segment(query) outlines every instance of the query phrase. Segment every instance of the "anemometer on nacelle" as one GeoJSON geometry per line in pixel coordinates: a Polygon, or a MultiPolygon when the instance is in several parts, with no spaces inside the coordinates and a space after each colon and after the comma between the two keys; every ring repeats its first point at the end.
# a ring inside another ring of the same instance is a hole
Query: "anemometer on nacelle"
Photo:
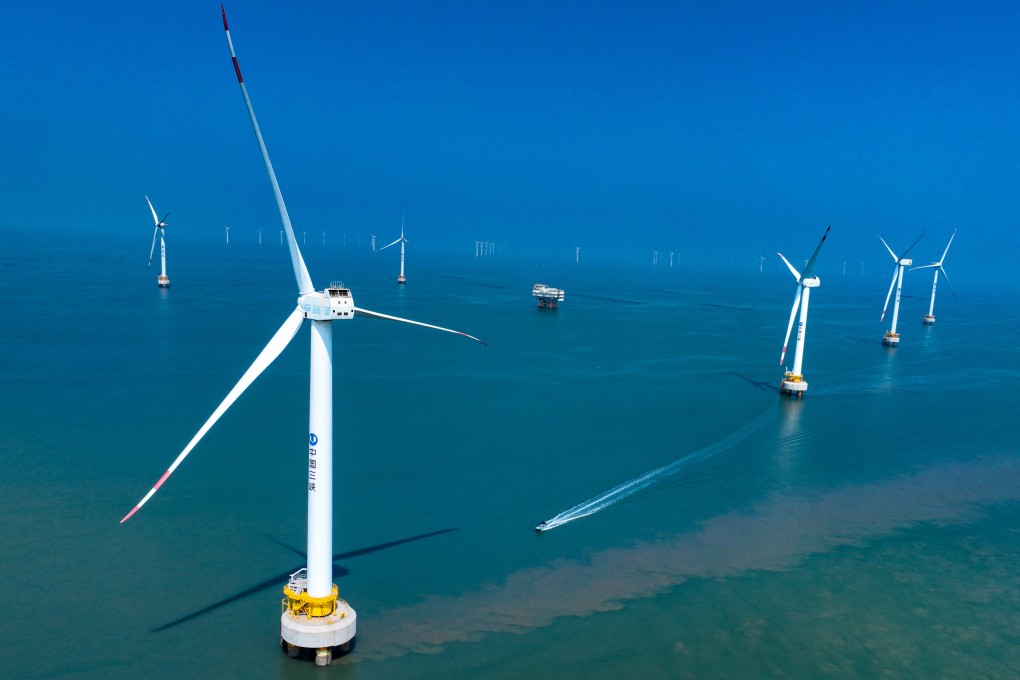
{"type": "Polygon", "coordinates": [[[354,315],[354,307],[353,298],[349,289],[331,286],[321,293],[317,291],[303,295],[299,298],[298,303],[304,314],[304,318],[320,321],[342,319],[352,319],[354,315]]]}

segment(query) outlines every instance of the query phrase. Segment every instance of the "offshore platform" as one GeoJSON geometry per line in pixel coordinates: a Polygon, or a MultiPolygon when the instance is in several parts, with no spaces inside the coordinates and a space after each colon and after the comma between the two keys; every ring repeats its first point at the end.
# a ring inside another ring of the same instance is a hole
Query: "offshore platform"
{"type": "Polygon", "coordinates": [[[563,290],[547,286],[543,284],[535,284],[533,290],[533,296],[538,299],[538,308],[558,309],[558,302],[564,300],[564,292],[563,290]]]}

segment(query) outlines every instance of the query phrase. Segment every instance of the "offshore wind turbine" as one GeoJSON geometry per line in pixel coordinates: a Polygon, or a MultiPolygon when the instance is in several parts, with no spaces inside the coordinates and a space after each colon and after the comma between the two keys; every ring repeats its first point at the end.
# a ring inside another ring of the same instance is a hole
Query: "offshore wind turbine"
{"type": "Polygon", "coordinates": [[[912,260],[905,257],[910,251],[923,237],[925,233],[924,229],[918,238],[901,256],[897,256],[883,239],[879,236],[880,240],[887,249],[895,262],[892,280],[884,305],[880,320],[884,320],[890,297],[894,287],[896,291],[891,327],[884,335],[882,345],[897,347],[900,339],[897,329],[898,316],[904,268],[912,265],[912,260]]]}
{"type": "Polygon", "coordinates": [[[262,230],[261,228],[257,230],[258,238],[258,244],[261,245],[262,243],[262,230]]]}
{"type": "Polygon", "coordinates": [[[933,325],[936,321],[933,313],[936,289],[940,271],[945,277],[947,283],[955,296],[958,297],[955,290],[952,286],[947,273],[943,267],[943,263],[953,240],[956,234],[956,228],[953,233],[940,260],[927,265],[912,268],[911,271],[915,269],[931,268],[935,268],[929,308],[928,314],[923,317],[922,323],[925,325],[933,325]]]}
{"type": "Polygon", "coordinates": [[[393,242],[381,248],[380,252],[385,249],[398,243],[400,243],[400,272],[397,280],[398,284],[406,284],[406,278],[404,273],[405,257],[405,244],[409,243],[404,235],[404,218],[402,215],[401,229],[401,233],[399,238],[393,242]]]}
{"type": "Polygon", "coordinates": [[[229,244],[229,226],[225,224],[226,244],[229,244]]]}
{"type": "Polygon", "coordinates": [[[152,244],[150,248],[149,265],[151,268],[151,264],[157,232],[159,234],[161,249],[161,272],[157,278],[157,285],[161,288],[168,288],[170,285],[169,279],[166,273],[166,260],[164,231],[167,225],[166,220],[170,213],[168,212],[161,221],[158,217],[149,198],[145,196],[147,202],[154,219],[155,226],[152,244]]]}
{"type": "Polygon", "coordinates": [[[293,657],[299,656],[302,649],[314,649],[317,665],[329,665],[334,650],[346,651],[356,633],[356,612],[348,603],[338,598],[338,588],[332,581],[333,566],[332,549],[333,522],[332,463],[333,435],[332,370],[332,322],[367,316],[412,324],[478,339],[458,331],[354,307],[350,290],[335,285],[320,291],[315,289],[299,248],[292,225],[237,62],[223,8],[223,22],[228,46],[238,81],[287,236],[289,252],[298,288],[297,305],[245,373],[153,487],[120,522],[124,523],[150,499],[231,405],[282,352],[296,335],[305,320],[311,321],[311,352],[309,394],[309,430],[305,441],[307,445],[308,526],[307,567],[292,574],[284,589],[285,599],[281,622],[281,646],[293,657]]]}
{"type": "Polygon", "coordinates": [[[803,380],[802,367],[808,312],[808,306],[811,289],[820,286],[820,279],[816,276],[812,277],[810,274],[820,250],[832,226],[828,226],[813,254],[806,264],[802,273],[797,271],[782,253],[777,253],[797,280],[798,286],[789,321],[779,364],[783,364],[794,321],[799,307],[800,311],[794,356],[793,369],[785,371],[780,387],[780,394],[802,397],[808,387],[808,383],[803,380]]]}

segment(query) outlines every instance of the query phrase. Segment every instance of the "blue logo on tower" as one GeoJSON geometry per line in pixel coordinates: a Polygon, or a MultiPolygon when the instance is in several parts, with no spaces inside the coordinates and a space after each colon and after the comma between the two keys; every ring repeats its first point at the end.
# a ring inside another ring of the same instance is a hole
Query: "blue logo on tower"
{"type": "Polygon", "coordinates": [[[310,433],[309,440],[310,445],[312,446],[316,445],[318,441],[318,437],[313,433],[310,433]]]}

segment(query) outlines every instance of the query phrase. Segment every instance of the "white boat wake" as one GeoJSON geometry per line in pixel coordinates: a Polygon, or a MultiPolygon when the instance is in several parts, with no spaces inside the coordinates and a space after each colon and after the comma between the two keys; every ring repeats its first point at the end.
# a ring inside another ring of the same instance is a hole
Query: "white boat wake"
{"type": "Polygon", "coordinates": [[[771,417],[772,412],[771,408],[720,441],[688,454],[665,466],[654,469],[615,487],[556,515],[534,527],[536,531],[547,531],[567,523],[593,514],[641,491],[645,490],[675,474],[690,464],[720,453],[747,439],[755,431],[771,417]]]}

